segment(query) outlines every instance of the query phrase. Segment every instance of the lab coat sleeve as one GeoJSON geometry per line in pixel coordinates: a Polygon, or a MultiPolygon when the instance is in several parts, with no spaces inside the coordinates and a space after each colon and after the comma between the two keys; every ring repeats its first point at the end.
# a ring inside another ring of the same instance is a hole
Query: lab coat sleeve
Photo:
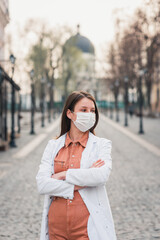
{"type": "Polygon", "coordinates": [[[112,150],[112,141],[107,139],[101,138],[99,146],[99,150],[98,159],[104,160],[105,164],[102,166],[98,168],[78,169],[68,169],[66,173],[66,181],[69,183],[80,186],[94,186],[105,185],[109,177],[112,167],[111,148],[112,150]]]}
{"type": "Polygon", "coordinates": [[[39,194],[41,195],[45,195],[46,194],[52,196],[57,196],[70,199],[73,199],[74,195],[74,185],[65,181],[61,180],[56,180],[58,179],[51,178],[52,170],[51,172],[52,163],[51,165],[52,157],[52,152],[55,145],[55,141],[54,140],[50,140],[47,145],[45,149],[42,157],[40,167],[39,165],[39,170],[36,176],[37,185],[39,194]]]}

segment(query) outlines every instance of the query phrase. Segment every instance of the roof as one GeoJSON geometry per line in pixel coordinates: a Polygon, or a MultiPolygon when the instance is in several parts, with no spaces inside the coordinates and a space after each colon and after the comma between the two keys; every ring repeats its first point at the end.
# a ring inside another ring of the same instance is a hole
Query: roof
{"type": "Polygon", "coordinates": [[[0,65],[0,74],[2,74],[3,79],[5,79],[9,82],[10,82],[13,87],[17,90],[18,90],[19,92],[20,88],[13,80],[13,79],[8,76],[8,75],[0,65]]]}
{"type": "Polygon", "coordinates": [[[65,46],[74,46],[81,50],[81,51],[85,53],[89,53],[94,55],[95,53],[94,47],[90,40],[87,38],[81,35],[79,34],[81,33],[77,33],[77,34],[71,37],[66,41],[65,46]]]}

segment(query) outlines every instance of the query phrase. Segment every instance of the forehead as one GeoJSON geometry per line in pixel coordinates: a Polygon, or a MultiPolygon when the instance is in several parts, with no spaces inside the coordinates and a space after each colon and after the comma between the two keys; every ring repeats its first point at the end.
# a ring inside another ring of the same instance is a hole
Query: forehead
{"type": "Polygon", "coordinates": [[[95,108],[94,102],[91,100],[87,98],[82,98],[81,100],[76,103],[75,108],[79,108],[83,106],[87,107],[88,108],[95,108]]]}

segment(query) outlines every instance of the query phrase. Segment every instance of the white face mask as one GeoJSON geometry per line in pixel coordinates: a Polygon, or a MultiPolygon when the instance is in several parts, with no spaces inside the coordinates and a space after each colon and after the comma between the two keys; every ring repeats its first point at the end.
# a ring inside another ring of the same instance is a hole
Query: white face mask
{"type": "Polygon", "coordinates": [[[75,125],[80,131],[85,132],[94,126],[96,119],[95,113],[90,112],[88,113],[82,112],[78,112],[76,113],[77,117],[76,121],[72,120],[75,125]]]}

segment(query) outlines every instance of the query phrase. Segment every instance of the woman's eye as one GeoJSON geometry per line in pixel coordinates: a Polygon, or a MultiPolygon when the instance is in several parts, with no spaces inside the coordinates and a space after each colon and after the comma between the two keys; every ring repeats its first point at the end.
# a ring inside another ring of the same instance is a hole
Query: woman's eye
{"type": "MultiPolygon", "coordinates": [[[[85,112],[86,112],[86,109],[83,109],[80,111],[85,112]]],[[[95,113],[95,110],[91,110],[91,112],[95,113]]]]}

